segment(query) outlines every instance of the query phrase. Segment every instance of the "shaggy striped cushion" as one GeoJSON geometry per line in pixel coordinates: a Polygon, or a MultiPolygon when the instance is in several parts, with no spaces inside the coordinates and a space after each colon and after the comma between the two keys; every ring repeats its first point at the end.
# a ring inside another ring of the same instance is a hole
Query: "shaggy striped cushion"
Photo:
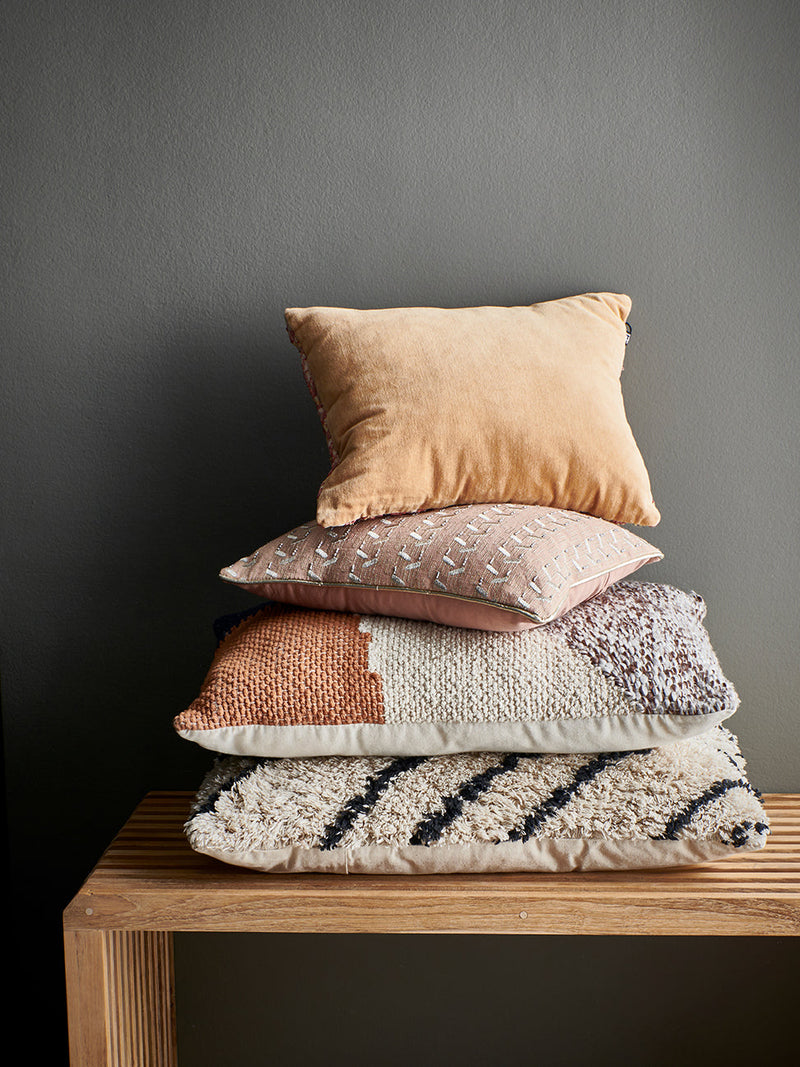
{"type": "Polygon", "coordinates": [[[214,751],[242,755],[282,757],[329,755],[430,755],[464,751],[585,752],[643,748],[703,732],[733,714],[739,702],[735,691],[722,672],[702,622],[706,610],[701,598],[664,585],[621,582],[546,626],[518,633],[493,633],[396,618],[307,610],[271,603],[240,621],[223,639],[196,701],[174,720],[180,735],[214,751]]]}
{"type": "Polygon", "coordinates": [[[192,849],[229,863],[274,872],[391,873],[395,874],[628,868],[693,864],[764,846],[769,825],[757,791],[748,783],[736,739],[722,726],[701,736],[649,751],[604,753],[599,755],[542,755],[475,753],[430,757],[326,757],[311,759],[257,759],[230,757],[219,759],[199,790],[186,830],[192,849]]]}

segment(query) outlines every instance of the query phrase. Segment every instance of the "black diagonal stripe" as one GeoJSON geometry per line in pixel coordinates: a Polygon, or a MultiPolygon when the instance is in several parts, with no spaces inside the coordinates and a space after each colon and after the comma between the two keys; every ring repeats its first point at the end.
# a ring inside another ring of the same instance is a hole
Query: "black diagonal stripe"
{"type": "Polygon", "coordinates": [[[322,850],[329,850],[335,847],[347,831],[352,827],[356,820],[368,812],[391,783],[398,775],[414,769],[424,762],[429,757],[402,757],[394,760],[379,772],[368,778],[364,792],[353,797],[346,803],[331,823],[326,826],[317,846],[322,850]]]}
{"type": "Polygon", "coordinates": [[[753,824],[749,819],[743,822],[734,826],[731,831],[730,838],[726,843],[730,844],[735,848],[742,847],[747,841],[749,837],[749,831],[753,828],[753,824]]]}
{"type": "Polygon", "coordinates": [[[747,844],[751,837],[751,831],[754,831],[757,836],[761,836],[768,832],[769,828],[767,824],[760,822],[754,822],[746,820],[741,823],[734,826],[730,832],[730,836],[728,839],[722,838],[723,843],[732,845],[735,848],[740,848],[747,844]]]}
{"type": "MultiPolygon", "coordinates": [[[[532,812],[528,814],[520,825],[509,832],[508,840],[525,842],[535,833],[545,821],[553,816],[567,804],[582,786],[590,782],[608,767],[631,755],[631,752],[623,752],[602,753],[579,768],[569,785],[558,788],[532,812]]],[[[638,754],[645,755],[647,749],[638,754]]]]}
{"type": "Polygon", "coordinates": [[[738,761],[726,751],[720,748],[717,748],[718,754],[728,760],[728,761],[737,771],[741,773],[742,767],[738,761]]]}
{"type": "Polygon", "coordinates": [[[458,789],[457,793],[442,798],[441,810],[427,814],[419,822],[408,842],[413,845],[429,845],[439,839],[446,828],[460,816],[466,803],[473,802],[482,794],[487,791],[496,777],[514,770],[522,757],[514,753],[505,755],[502,761],[473,776],[458,789]]]}
{"type": "Polygon", "coordinates": [[[222,781],[218,782],[214,791],[196,808],[192,809],[191,817],[209,812],[213,810],[218,800],[222,794],[247,777],[255,770],[267,762],[267,758],[254,758],[246,757],[245,766],[241,767],[235,772],[230,772],[222,781]]]}
{"type": "Polygon", "coordinates": [[[694,798],[676,815],[668,821],[662,833],[652,838],[656,840],[676,840],[680,831],[686,828],[699,811],[734,788],[741,788],[751,793],[755,794],[753,787],[743,778],[737,779],[723,779],[716,782],[700,795],[694,798]]]}
{"type": "MultiPolygon", "coordinates": [[[[744,758],[739,753],[739,761],[721,748],[717,748],[717,752],[731,763],[740,776],[743,775],[744,769],[743,762],[739,762],[744,758]]],[[[749,792],[760,801],[762,798],[762,794],[757,788],[747,783],[749,792]]]]}

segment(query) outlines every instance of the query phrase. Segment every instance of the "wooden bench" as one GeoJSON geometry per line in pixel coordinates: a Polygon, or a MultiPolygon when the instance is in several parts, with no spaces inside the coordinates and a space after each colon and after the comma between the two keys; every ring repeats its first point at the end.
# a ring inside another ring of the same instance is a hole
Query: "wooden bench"
{"type": "Polygon", "coordinates": [[[393,877],[309,875],[273,876],[225,865],[191,851],[182,830],[192,797],[191,793],[151,793],[142,801],[63,913],[71,1062],[76,1067],[173,1067],[177,1063],[172,934],[176,931],[208,932],[419,933],[710,935],[800,935],[800,796],[787,794],[765,796],[773,833],[764,850],[693,868],[603,873],[475,876],[393,877]]]}

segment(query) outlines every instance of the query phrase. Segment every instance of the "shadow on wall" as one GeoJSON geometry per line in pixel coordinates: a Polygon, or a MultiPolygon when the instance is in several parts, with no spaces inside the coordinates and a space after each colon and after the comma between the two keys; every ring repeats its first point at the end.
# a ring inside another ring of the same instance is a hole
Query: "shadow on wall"
{"type": "Polygon", "coordinates": [[[792,1030],[793,990],[790,978],[797,964],[796,938],[627,937],[440,935],[177,934],[176,939],[178,1045],[181,1062],[197,1067],[258,1067],[267,1061],[286,1067],[356,1067],[379,1064],[389,1067],[495,1067],[504,1063],[548,1067],[708,1067],[762,1064],[774,1067],[792,1062],[796,1043],[792,1030]]]}
{"type": "MultiPolygon", "coordinates": [[[[170,719],[194,696],[213,654],[212,621],[217,615],[257,602],[218,578],[220,568],[313,513],[317,485],[327,470],[327,454],[318,420],[288,338],[268,347],[257,336],[217,336],[201,331],[172,339],[150,362],[146,373],[134,376],[124,368],[124,395],[104,433],[95,487],[97,496],[82,501],[81,538],[89,553],[72,608],[83,640],[76,642],[74,630],[63,633],[52,654],[48,692],[52,707],[80,705],[81,777],[69,781],[72,807],[84,813],[71,841],[64,841],[65,856],[89,861],[87,842],[100,846],[146,790],[153,788],[195,788],[208,763],[208,754],[173,735],[170,719]]],[[[48,723],[54,751],[75,749],[75,715],[48,723]]]]}
{"type": "Polygon", "coordinates": [[[220,326],[182,332],[146,351],[117,351],[99,358],[91,393],[63,397],[63,454],[45,457],[52,470],[47,506],[57,516],[37,564],[30,558],[29,602],[8,657],[18,676],[27,715],[14,721],[16,758],[8,773],[16,813],[14,850],[16,889],[27,913],[40,917],[16,948],[20,988],[37,989],[36,1000],[51,1005],[53,1027],[39,1041],[64,1039],[57,1020],[65,1016],[59,915],[111,838],[147,790],[196,788],[213,759],[210,753],[177,737],[170,722],[194,697],[214,653],[212,622],[217,616],[258,601],[217,578],[220,568],[313,513],[317,486],[328,468],[324,439],[293,348],[283,333],[266,342],[257,330],[237,334],[220,326]]]}

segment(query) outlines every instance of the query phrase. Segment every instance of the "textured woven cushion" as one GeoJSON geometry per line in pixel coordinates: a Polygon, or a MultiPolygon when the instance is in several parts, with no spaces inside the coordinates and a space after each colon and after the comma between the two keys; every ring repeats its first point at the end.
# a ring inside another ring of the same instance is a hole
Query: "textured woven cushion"
{"type": "Polygon", "coordinates": [[[299,526],[221,571],[222,578],[267,599],[310,607],[411,618],[487,630],[512,631],[546,623],[649,562],[661,559],[663,554],[636,535],[616,525],[579,513],[537,506],[508,504],[465,505],[411,515],[396,515],[356,522],[349,526],[323,528],[313,521],[299,526]]]}
{"type": "Polygon", "coordinates": [[[276,872],[303,871],[410,874],[465,872],[634,868],[697,863],[764,846],[769,824],[757,793],[748,782],[736,739],[720,726],[696,738],[644,752],[538,756],[488,752],[429,757],[331,757],[273,760],[230,757],[219,760],[203,782],[185,831],[193,849],[233,864],[276,872]]]}
{"type": "Polygon", "coordinates": [[[495,633],[402,619],[267,604],[233,627],[223,639],[196,701],[174,721],[179,734],[217,752],[259,756],[293,756],[381,754],[411,755],[480,750],[574,752],[643,748],[703,731],[734,713],[739,698],[722,672],[702,622],[706,609],[701,597],[663,585],[623,581],[546,626],[517,633],[495,633]]]}
{"type": "Polygon", "coordinates": [[[647,470],[626,418],[620,384],[631,300],[625,295],[594,293],[520,307],[350,309],[319,307],[286,309],[285,315],[290,337],[303,355],[304,371],[324,424],[334,466],[319,492],[316,518],[323,527],[390,513],[407,513],[459,504],[509,501],[558,507],[597,515],[612,521],[653,525],[660,517],[652,498],[647,470]]]}

